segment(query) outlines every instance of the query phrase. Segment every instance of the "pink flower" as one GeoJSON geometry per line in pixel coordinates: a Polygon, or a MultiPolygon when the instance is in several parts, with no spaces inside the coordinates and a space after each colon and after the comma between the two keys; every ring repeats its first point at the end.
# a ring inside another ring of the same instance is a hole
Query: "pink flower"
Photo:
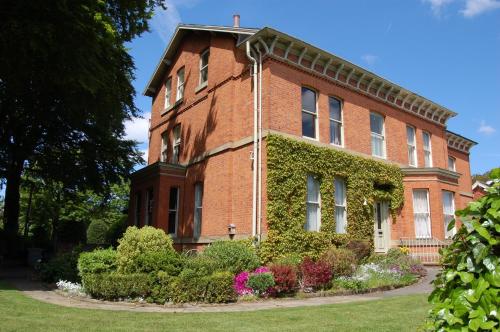
{"type": "Polygon", "coordinates": [[[252,289],[247,287],[246,284],[248,280],[249,276],[249,272],[242,272],[235,276],[234,280],[234,284],[233,286],[235,290],[238,295],[243,295],[252,294],[252,289]]]}
{"type": "Polygon", "coordinates": [[[269,268],[264,266],[262,266],[258,268],[254,271],[254,274],[266,273],[271,272],[269,268]]]}

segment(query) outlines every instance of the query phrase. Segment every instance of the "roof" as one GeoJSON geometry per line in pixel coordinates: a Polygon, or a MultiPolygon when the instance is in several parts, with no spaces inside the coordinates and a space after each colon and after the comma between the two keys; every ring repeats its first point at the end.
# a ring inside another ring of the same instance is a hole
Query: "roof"
{"type": "Polygon", "coordinates": [[[448,130],[446,130],[446,135],[448,146],[465,153],[469,153],[470,148],[474,147],[473,146],[478,144],[478,143],[461,135],[460,135],[448,130]]]}
{"type": "Polygon", "coordinates": [[[249,28],[239,28],[222,26],[179,24],[176,29],[143,93],[148,96],[153,96],[175,54],[177,48],[184,35],[191,30],[221,33],[229,33],[238,37],[237,47],[244,47],[245,41],[249,41],[253,47],[263,50],[267,55],[281,60],[333,81],[354,90],[382,101],[402,110],[440,125],[445,126],[448,119],[456,115],[456,113],[436,103],[402,87],[374,73],[337,56],[294,37],[269,27],[265,27],[261,29],[249,28]],[[294,61],[288,56],[293,54],[298,61],[294,61]],[[282,56],[275,52],[275,50],[281,49],[282,56]]]}
{"type": "Polygon", "coordinates": [[[473,185],[472,186],[472,190],[473,190],[479,187],[479,188],[486,189],[490,187],[488,185],[484,183],[479,181],[475,181],[473,185]]]}
{"type": "Polygon", "coordinates": [[[233,34],[237,36],[243,35],[244,37],[252,35],[260,30],[251,28],[238,28],[226,26],[197,25],[191,24],[179,24],[175,30],[173,36],[164,51],[148,83],[143,92],[144,95],[149,96],[153,96],[157,86],[161,81],[166,70],[170,64],[183,37],[190,31],[203,31],[233,34]]]}

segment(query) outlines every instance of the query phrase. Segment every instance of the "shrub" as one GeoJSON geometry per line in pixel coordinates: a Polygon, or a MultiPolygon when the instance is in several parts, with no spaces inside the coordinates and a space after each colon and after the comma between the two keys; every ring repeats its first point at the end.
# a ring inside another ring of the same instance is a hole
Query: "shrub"
{"type": "Polygon", "coordinates": [[[210,281],[208,285],[206,294],[203,302],[214,303],[223,303],[234,302],[236,299],[236,294],[232,286],[233,280],[233,273],[226,271],[216,272],[210,276],[210,281]]]}
{"type": "Polygon", "coordinates": [[[241,296],[241,295],[245,295],[252,294],[252,289],[249,287],[247,287],[247,283],[250,273],[245,271],[241,272],[234,277],[234,284],[233,286],[236,293],[241,296]]]}
{"type": "Polygon", "coordinates": [[[367,240],[352,240],[347,243],[345,247],[353,252],[357,260],[357,262],[361,262],[363,259],[367,258],[371,255],[372,251],[371,243],[367,240]]]}
{"type": "Polygon", "coordinates": [[[392,248],[385,254],[375,254],[367,259],[367,263],[373,263],[381,266],[388,269],[397,267],[405,273],[410,273],[411,268],[417,265],[421,265],[419,261],[413,258],[398,248],[392,248]]]}
{"type": "Polygon", "coordinates": [[[62,280],[73,282],[80,282],[81,280],[78,273],[77,264],[79,255],[81,251],[81,247],[76,247],[70,252],[63,253],[56,256],[51,259],[47,262],[41,264],[40,269],[40,276],[41,280],[45,282],[52,283],[62,280]]]}
{"type": "Polygon", "coordinates": [[[201,254],[195,256],[189,257],[185,260],[185,269],[194,271],[197,275],[201,276],[205,276],[210,275],[219,270],[219,263],[213,258],[201,254]]]}
{"type": "Polygon", "coordinates": [[[277,265],[281,265],[297,267],[302,263],[303,258],[300,254],[296,253],[292,253],[285,255],[277,258],[273,260],[273,263],[277,265]]]}
{"type": "Polygon", "coordinates": [[[158,272],[149,274],[150,279],[151,291],[147,301],[156,303],[163,304],[169,300],[171,296],[172,281],[175,278],[166,273],[168,272],[160,271],[158,272]]]}
{"type": "Polygon", "coordinates": [[[89,274],[85,274],[82,278],[83,286],[87,294],[91,295],[93,297],[107,300],[128,299],[139,298],[137,297],[145,298],[149,295],[151,288],[150,279],[146,273],[123,274],[118,272],[109,272],[111,273],[89,274]]]}
{"type": "Polygon", "coordinates": [[[87,252],[81,253],[78,259],[78,267],[79,275],[82,276],[88,274],[97,274],[109,272],[116,270],[116,260],[117,254],[115,250],[110,248],[108,249],[97,249],[91,252],[87,252]]]}
{"type": "Polygon", "coordinates": [[[218,262],[218,266],[220,270],[226,270],[234,273],[238,273],[245,270],[252,270],[259,266],[260,262],[254,248],[244,242],[240,241],[223,240],[225,241],[217,241],[213,243],[204,250],[203,255],[212,258],[218,262]]]}
{"type": "Polygon", "coordinates": [[[357,279],[342,277],[338,278],[333,281],[333,288],[339,288],[349,290],[356,292],[360,292],[364,291],[369,288],[368,287],[367,283],[365,281],[357,279]]]}
{"type": "Polygon", "coordinates": [[[348,276],[352,275],[355,269],[356,264],[357,260],[355,254],[351,250],[344,248],[339,248],[331,247],[322,255],[321,260],[325,262],[331,266],[332,275],[336,277],[341,276],[348,276]]]}
{"type": "Polygon", "coordinates": [[[269,272],[263,272],[261,273],[254,273],[250,274],[247,282],[247,286],[253,290],[256,295],[261,296],[268,294],[268,293],[275,284],[273,274],[269,272]]]}
{"type": "Polygon", "coordinates": [[[138,271],[138,257],[142,254],[150,252],[174,252],[171,239],[163,230],[148,226],[140,228],[140,229],[134,226],[127,229],[123,237],[118,241],[119,245],[117,249],[117,263],[118,271],[124,273],[130,273],[138,271]]]}
{"type": "MultiPolygon", "coordinates": [[[[498,331],[500,320],[499,314],[500,304],[500,181],[500,169],[496,169],[491,172],[495,179],[487,194],[478,200],[469,204],[465,209],[456,213],[464,224],[453,238],[452,244],[441,251],[443,270],[433,282],[435,288],[429,298],[432,307],[430,314],[429,329],[442,331],[487,330],[498,331]]],[[[450,222],[450,227],[454,227],[454,222],[450,222]]]]}
{"type": "Polygon", "coordinates": [[[302,287],[307,288],[317,289],[326,287],[331,280],[332,276],[331,267],[327,262],[323,261],[314,262],[310,257],[306,257],[300,266],[300,270],[302,277],[302,287]]]}
{"type": "Polygon", "coordinates": [[[136,263],[136,272],[143,273],[155,273],[160,271],[164,271],[169,275],[173,276],[177,275],[181,272],[183,264],[180,255],[175,252],[165,251],[159,252],[148,252],[142,253],[137,256],[136,263]]]}
{"type": "Polygon", "coordinates": [[[291,293],[296,290],[297,284],[297,271],[295,267],[290,265],[271,265],[270,269],[273,275],[275,283],[274,292],[278,294],[284,294],[291,293]]]}
{"type": "Polygon", "coordinates": [[[116,220],[110,225],[107,231],[106,236],[106,242],[116,248],[118,244],[118,240],[123,237],[124,232],[125,233],[127,226],[127,215],[124,215],[123,217],[116,220]]]}
{"type": "Polygon", "coordinates": [[[87,243],[89,244],[102,245],[106,243],[106,237],[108,230],[108,226],[104,221],[100,219],[97,219],[92,221],[89,225],[87,229],[87,243]]]}

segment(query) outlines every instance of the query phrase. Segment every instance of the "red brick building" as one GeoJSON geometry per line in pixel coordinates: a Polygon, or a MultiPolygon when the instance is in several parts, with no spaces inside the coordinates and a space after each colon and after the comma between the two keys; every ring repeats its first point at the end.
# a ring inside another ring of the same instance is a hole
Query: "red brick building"
{"type": "MultiPolygon", "coordinates": [[[[373,224],[376,250],[383,251],[399,243],[404,238],[428,238],[443,239],[451,234],[445,232],[445,224],[453,215],[455,209],[463,208],[472,198],[469,159],[469,149],[476,143],[446,129],[446,121],[457,114],[442,106],[345,60],[298,39],[270,28],[256,29],[217,26],[179,25],[158,64],[143,94],[152,97],[148,166],[133,174],[129,220],[132,225],[153,225],[170,233],[179,247],[195,247],[222,238],[266,237],[267,193],[266,136],[273,134],[399,166],[404,174],[404,205],[392,223],[385,202],[376,202],[373,224]]],[[[320,203],[316,212],[306,212],[305,229],[316,222],[319,230],[320,203]]],[[[304,198],[304,208],[314,205],[314,182],[304,198]]],[[[349,214],[349,206],[336,201],[340,220],[349,214]]],[[[345,183],[335,183],[340,197],[345,196],[345,183]]]]}

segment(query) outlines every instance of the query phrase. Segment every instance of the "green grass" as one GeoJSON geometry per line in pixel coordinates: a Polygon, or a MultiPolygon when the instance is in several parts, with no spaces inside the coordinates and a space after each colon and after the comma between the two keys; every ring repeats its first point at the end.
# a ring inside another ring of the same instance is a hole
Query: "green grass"
{"type": "Polygon", "coordinates": [[[269,310],[235,313],[147,313],[68,308],[41,302],[27,297],[18,291],[0,283],[0,331],[161,331],[293,331],[403,331],[414,331],[422,325],[429,307],[425,295],[401,296],[382,300],[343,304],[269,310]]]}

